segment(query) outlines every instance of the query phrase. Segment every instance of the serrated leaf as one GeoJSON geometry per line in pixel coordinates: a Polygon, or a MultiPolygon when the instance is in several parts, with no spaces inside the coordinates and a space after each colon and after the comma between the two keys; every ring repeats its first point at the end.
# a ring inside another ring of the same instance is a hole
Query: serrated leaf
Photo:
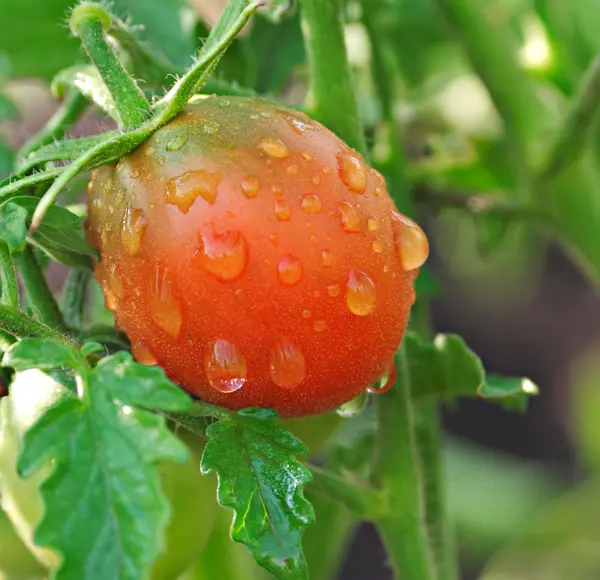
{"type": "Polygon", "coordinates": [[[496,375],[486,375],[482,362],[476,354],[470,350],[461,337],[449,334],[438,334],[433,341],[424,341],[414,333],[408,332],[404,339],[407,366],[406,370],[410,375],[412,393],[415,398],[435,396],[447,400],[460,396],[481,397],[492,402],[496,402],[511,410],[525,410],[528,395],[537,394],[537,388],[529,379],[500,377],[496,375]]]}
{"type": "Polygon", "coordinates": [[[189,397],[166,379],[162,371],[135,363],[127,352],[101,360],[96,368],[79,377],[79,396],[65,396],[41,416],[25,435],[18,466],[24,477],[53,462],[54,470],[40,488],[46,507],[44,516],[35,533],[35,543],[54,549],[62,555],[62,563],[52,576],[57,580],[102,580],[106,578],[125,580],[141,580],[147,577],[153,560],[162,547],[162,534],[169,517],[169,509],[162,492],[155,464],[162,461],[186,461],[188,452],[184,445],[166,427],[164,417],[146,409],[187,411],[191,404],[189,397]]]}
{"type": "Polygon", "coordinates": [[[304,529],[314,521],[314,513],[311,504],[303,497],[303,488],[311,479],[311,472],[294,456],[306,454],[307,450],[304,444],[283,428],[277,426],[278,414],[271,409],[245,409],[220,420],[207,428],[209,439],[202,457],[201,466],[203,473],[215,472],[219,478],[218,499],[222,505],[232,508],[235,513],[231,533],[233,539],[246,545],[257,562],[279,579],[304,579],[308,577],[307,565],[301,546],[301,539],[304,529]]]}
{"type": "Polygon", "coordinates": [[[6,243],[11,251],[20,251],[26,246],[27,222],[28,214],[26,210],[22,207],[9,201],[0,206],[0,239],[6,243]]]}
{"type": "Polygon", "coordinates": [[[18,342],[12,345],[6,352],[2,360],[2,366],[12,367],[16,370],[25,370],[35,368],[42,370],[49,370],[58,369],[62,367],[67,367],[75,369],[81,368],[85,363],[79,353],[65,344],[52,339],[23,338],[18,342]]]}

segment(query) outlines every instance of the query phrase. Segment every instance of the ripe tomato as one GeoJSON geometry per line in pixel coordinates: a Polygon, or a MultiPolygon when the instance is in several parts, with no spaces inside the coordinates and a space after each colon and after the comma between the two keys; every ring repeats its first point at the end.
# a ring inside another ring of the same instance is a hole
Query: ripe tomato
{"type": "Polygon", "coordinates": [[[259,98],[201,97],[128,156],[95,172],[89,187],[88,238],[101,254],[95,273],[118,325],[131,339],[135,356],[142,362],[160,364],[174,381],[202,399],[234,409],[252,406],[275,407],[285,418],[326,412],[356,396],[387,370],[403,334],[414,295],[413,281],[428,252],[427,240],[419,227],[396,211],[381,176],[329,130],[305,116],[259,98]]]}
{"type": "MultiPolygon", "coordinates": [[[[55,402],[60,393],[60,387],[51,377],[36,370],[18,373],[11,387],[11,394],[0,401],[0,491],[2,498],[2,506],[20,538],[39,562],[49,569],[55,569],[60,561],[60,556],[52,550],[37,546],[33,541],[33,534],[42,517],[44,506],[39,487],[52,471],[50,464],[26,479],[22,479],[17,472],[17,459],[25,432],[45,410],[55,402]]],[[[186,433],[182,437],[190,450],[192,458],[185,464],[163,463],[158,466],[162,487],[171,507],[171,517],[165,532],[165,549],[155,562],[151,576],[152,580],[176,580],[201,553],[211,534],[217,511],[215,477],[202,476],[199,467],[202,440],[186,433]]]]}

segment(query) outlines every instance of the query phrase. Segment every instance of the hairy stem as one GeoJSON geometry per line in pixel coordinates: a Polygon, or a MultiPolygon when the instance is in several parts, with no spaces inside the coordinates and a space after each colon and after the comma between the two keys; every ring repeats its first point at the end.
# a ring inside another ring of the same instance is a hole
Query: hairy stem
{"type": "Polygon", "coordinates": [[[411,388],[411,376],[404,346],[400,347],[397,357],[398,374],[395,388],[374,398],[377,421],[377,454],[374,476],[390,506],[389,514],[379,516],[373,520],[377,525],[399,578],[414,580],[432,580],[436,578],[434,565],[430,548],[426,522],[423,473],[420,463],[413,405],[410,394],[411,388]]]}
{"type": "Polygon", "coordinates": [[[0,242],[0,274],[1,288],[0,303],[3,305],[18,311],[19,305],[19,292],[17,279],[11,254],[8,247],[4,242],[0,242]]]}
{"type": "Polygon", "coordinates": [[[67,328],[55,298],[48,285],[43,272],[36,258],[31,246],[27,246],[23,252],[15,256],[17,265],[25,288],[29,304],[35,315],[42,323],[53,329],[63,332],[67,332],[67,328]]]}
{"type": "Polygon", "coordinates": [[[74,348],[78,349],[79,345],[60,332],[22,313],[0,304],[0,330],[20,338],[30,337],[35,338],[51,338],[64,343],[74,348]]]}
{"type": "Polygon", "coordinates": [[[79,37],[90,59],[102,77],[112,97],[122,125],[127,129],[131,129],[139,125],[151,116],[151,107],[141,90],[127,72],[119,60],[114,50],[108,44],[105,30],[110,28],[111,23],[110,16],[100,4],[81,4],[74,9],[71,15],[70,24],[73,33],[79,37]]]}
{"type": "Polygon", "coordinates": [[[42,130],[37,133],[23,145],[17,154],[18,158],[24,159],[31,153],[43,146],[63,138],[67,132],[80,118],[84,112],[87,106],[87,99],[78,91],[71,91],[67,95],[61,105],[48,121],[42,130]]]}
{"type": "Polygon", "coordinates": [[[308,53],[308,60],[310,71],[310,88],[313,105],[309,108],[313,110],[314,116],[352,147],[367,157],[367,150],[361,124],[359,119],[357,101],[346,54],[343,28],[341,0],[301,0],[300,4],[303,34],[308,53]]]}

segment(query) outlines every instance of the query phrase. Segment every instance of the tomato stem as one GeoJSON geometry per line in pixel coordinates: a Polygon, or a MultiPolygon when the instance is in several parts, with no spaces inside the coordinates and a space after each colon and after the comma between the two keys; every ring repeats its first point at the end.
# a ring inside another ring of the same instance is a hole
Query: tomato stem
{"type": "Polygon", "coordinates": [[[70,91],[65,98],[61,105],[48,121],[43,128],[23,145],[17,154],[17,159],[24,159],[30,154],[46,144],[52,143],[57,140],[62,139],[69,129],[77,122],[84,112],[88,103],[86,98],[78,91],[70,91]]]}
{"type": "Polygon", "coordinates": [[[122,125],[127,129],[131,129],[139,125],[151,116],[151,107],[141,90],[122,65],[112,47],[108,43],[106,35],[106,24],[111,22],[110,16],[100,4],[81,4],[74,9],[71,15],[70,24],[75,35],[79,37],[90,59],[102,77],[112,97],[122,125]]]}
{"type": "Polygon", "coordinates": [[[367,158],[368,153],[361,123],[359,118],[357,101],[346,53],[343,25],[341,0],[300,0],[302,23],[302,29],[307,50],[310,75],[310,93],[314,106],[309,106],[315,118],[320,121],[347,143],[367,158]]]}
{"type": "Polygon", "coordinates": [[[0,330],[6,333],[13,335],[18,338],[32,337],[37,338],[51,338],[66,344],[75,349],[79,349],[79,345],[70,339],[64,334],[38,321],[31,317],[4,305],[0,304],[0,330]]]}
{"type": "Polygon", "coordinates": [[[395,388],[373,399],[377,418],[377,460],[374,471],[374,479],[389,503],[390,511],[374,519],[399,577],[414,580],[432,580],[436,578],[433,557],[430,549],[426,519],[423,472],[419,463],[419,453],[413,404],[411,398],[411,377],[405,347],[401,346],[397,355],[398,374],[395,388]]]}
{"type": "Polygon", "coordinates": [[[49,287],[43,272],[31,246],[28,245],[23,252],[15,255],[15,261],[22,279],[25,289],[29,304],[35,315],[40,321],[51,328],[61,332],[67,332],[68,330],[53,294],[49,287]]]}
{"type": "Polygon", "coordinates": [[[15,269],[12,258],[8,247],[5,242],[0,242],[0,272],[1,288],[0,303],[12,309],[18,310],[19,306],[19,292],[15,269]]]}

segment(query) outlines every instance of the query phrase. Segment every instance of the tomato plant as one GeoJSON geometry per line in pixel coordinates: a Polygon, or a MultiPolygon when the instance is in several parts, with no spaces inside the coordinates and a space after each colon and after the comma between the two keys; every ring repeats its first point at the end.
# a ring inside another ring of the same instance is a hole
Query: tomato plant
{"type": "MultiPolygon", "coordinates": [[[[501,293],[513,278],[522,286],[539,254],[531,225],[540,221],[592,279],[600,273],[599,214],[595,200],[596,146],[587,136],[595,125],[600,71],[596,63],[580,81],[589,45],[563,73],[530,71],[515,57],[520,3],[499,1],[482,8],[476,0],[433,0],[430,4],[397,0],[230,0],[213,20],[211,2],[175,0],[158,3],[119,0],[114,8],[96,1],[53,0],[31,7],[32,26],[21,22],[30,0],[9,0],[0,23],[0,47],[18,74],[47,78],[58,105],[45,124],[14,151],[2,142],[0,194],[0,492],[9,538],[34,558],[21,566],[7,561],[5,568],[57,579],[164,580],[274,576],[282,580],[331,580],[358,520],[375,524],[397,577],[413,580],[456,580],[457,572],[444,476],[439,409],[461,397],[481,398],[521,412],[538,389],[529,379],[491,375],[459,336],[434,332],[429,302],[442,285],[428,260],[430,239],[438,257],[467,279],[479,268],[492,270],[501,293]],[[484,126],[453,99],[456,79],[476,74],[487,92],[475,108],[487,112],[484,126]],[[473,230],[492,266],[464,257],[473,230]],[[79,137],[86,112],[98,129],[79,137]],[[84,49],[84,60],[74,57],[74,38],[84,49]],[[440,52],[453,62],[439,71],[440,52]],[[72,38],[59,26],[66,13],[72,38]],[[42,21],[37,51],[32,31],[42,21]],[[59,294],[53,276],[64,276],[59,294]],[[584,201],[574,206],[572,190],[584,201]]],[[[15,119],[15,85],[2,92],[9,67],[0,68],[0,116],[15,119]]],[[[545,2],[536,2],[535,13],[555,45],[561,32],[545,2]]]]}

